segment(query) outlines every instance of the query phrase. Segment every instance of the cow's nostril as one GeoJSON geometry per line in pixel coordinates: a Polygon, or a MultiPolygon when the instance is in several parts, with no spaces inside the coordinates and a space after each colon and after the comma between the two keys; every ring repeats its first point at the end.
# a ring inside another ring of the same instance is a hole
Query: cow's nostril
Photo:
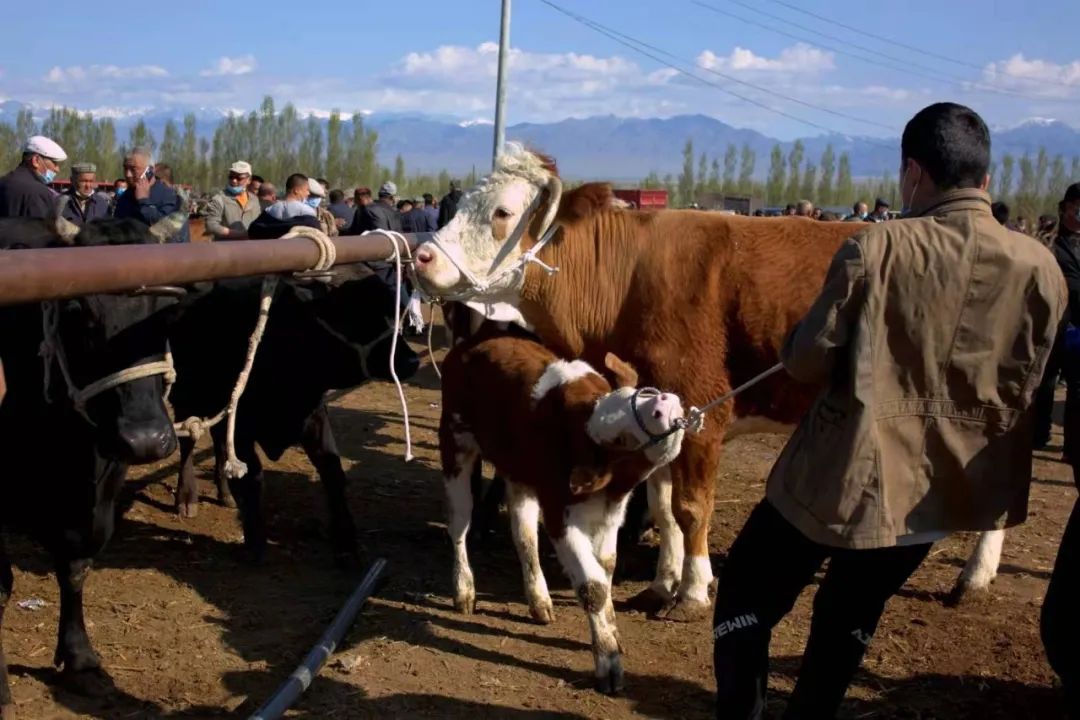
{"type": "Polygon", "coordinates": [[[653,414],[654,419],[660,419],[663,417],[663,413],[659,410],[655,410],[653,414]]]}
{"type": "Polygon", "coordinates": [[[431,262],[434,258],[433,254],[428,250],[419,250],[416,255],[416,262],[420,264],[427,264],[431,262]]]}

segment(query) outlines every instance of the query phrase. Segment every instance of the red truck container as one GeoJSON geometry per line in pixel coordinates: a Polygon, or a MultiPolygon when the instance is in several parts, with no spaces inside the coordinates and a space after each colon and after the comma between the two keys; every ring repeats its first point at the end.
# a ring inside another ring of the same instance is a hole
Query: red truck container
{"type": "Polygon", "coordinates": [[[662,209],[668,207],[668,194],[666,189],[614,189],[613,194],[619,199],[629,203],[633,203],[634,207],[641,209],[662,209]]]}

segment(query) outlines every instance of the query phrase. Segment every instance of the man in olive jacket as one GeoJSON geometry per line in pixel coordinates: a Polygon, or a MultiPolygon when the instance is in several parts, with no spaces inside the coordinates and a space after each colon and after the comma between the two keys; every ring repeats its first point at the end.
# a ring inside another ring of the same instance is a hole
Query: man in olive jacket
{"type": "Polygon", "coordinates": [[[1006,229],[993,219],[987,194],[990,136],[984,121],[970,109],[949,102],[926,107],[907,124],[901,141],[901,189],[909,219],[870,226],[851,238],[836,252],[819,296],[787,340],[780,356],[787,371],[797,381],[822,385],[822,391],[777,460],[767,482],[766,499],[755,508],[732,547],[720,575],[714,619],[714,660],[718,689],[717,718],[761,718],[764,708],[770,631],[789,610],[827,558],[830,564],[815,598],[810,636],[785,718],[833,718],[876,628],[885,605],[926,557],[933,543],[958,530],[976,531],[1014,525],[1026,519],[1032,457],[1032,401],[1066,305],[1065,281],[1051,253],[1035,239],[1006,229]]]}

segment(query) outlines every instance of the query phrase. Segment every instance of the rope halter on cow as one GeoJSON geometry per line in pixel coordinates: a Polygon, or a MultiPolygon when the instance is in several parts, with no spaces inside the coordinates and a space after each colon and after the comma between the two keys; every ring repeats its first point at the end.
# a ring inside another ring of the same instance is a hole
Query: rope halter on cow
{"type": "Polygon", "coordinates": [[[547,211],[543,219],[536,244],[523,252],[517,261],[502,269],[498,269],[503,260],[517,247],[543,200],[544,192],[538,193],[515,228],[501,247],[485,277],[479,278],[452,254],[439,238],[441,231],[434,234],[428,241],[440,250],[442,254],[459,272],[461,276],[468,284],[468,288],[454,292],[441,292],[437,295],[425,295],[433,301],[465,301],[475,299],[477,295],[483,295],[496,288],[508,277],[513,277],[510,287],[519,287],[524,281],[525,272],[529,264],[536,264],[550,276],[560,271],[557,266],[549,266],[537,257],[539,253],[554,237],[560,226],[555,222],[562,195],[562,181],[553,173],[549,178],[546,187],[548,198],[547,211]]]}
{"type": "Polygon", "coordinates": [[[39,354],[43,358],[44,372],[43,392],[45,401],[51,403],[50,389],[52,382],[52,367],[54,362],[59,368],[74,408],[90,425],[97,426],[87,411],[88,403],[94,398],[123,384],[158,375],[163,375],[167,386],[175,381],[175,372],[170,354],[166,352],[162,360],[148,362],[126,367],[107,375],[79,389],[72,376],[64,346],[59,336],[60,305],[58,301],[42,302],[42,315],[43,337],[39,354]]]}

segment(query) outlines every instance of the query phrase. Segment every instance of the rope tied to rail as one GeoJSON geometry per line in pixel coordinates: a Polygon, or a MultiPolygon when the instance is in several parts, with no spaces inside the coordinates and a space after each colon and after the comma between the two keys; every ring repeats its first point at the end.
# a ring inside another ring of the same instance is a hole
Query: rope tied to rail
{"type": "MultiPolygon", "coordinates": [[[[191,438],[196,442],[207,432],[222,421],[226,419],[226,459],[223,469],[224,476],[228,479],[237,479],[247,474],[248,466],[237,457],[235,449],[235,429],[238,406],[248,383],[259,346],[263,338],[270,310],[279,280],[279,275],[265,275],[262,281],[258,313],[255,325],[249,338],[244,363],[232,390],[226,407],[210,418],[193,416],[173,424],[178,436],[191,438]]],[[[336,260],[336,247],[323,232],[313,228],[298,226],[290,230],[283,238],[306,237],[315,243],[319,250],[319,256],[316,262],[309,270],[296,274],[301,277],[329,278],[328,274],[336,260]]]]}

